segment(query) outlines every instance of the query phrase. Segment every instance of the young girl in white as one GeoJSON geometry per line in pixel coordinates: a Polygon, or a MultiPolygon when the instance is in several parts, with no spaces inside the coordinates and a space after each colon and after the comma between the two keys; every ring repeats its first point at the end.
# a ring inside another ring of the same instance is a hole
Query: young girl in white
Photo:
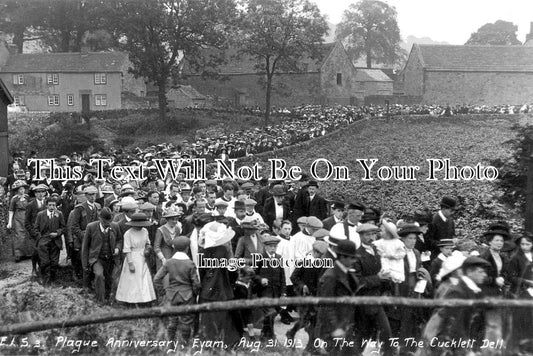
{"type": "Polygon", "coordinates": [[[388,274],[391,278],[392,282],[397,283],[401,283],[405,281],[404,262],[404,258],[406,254],[405,246],[397,234],[397,228],[395,224],[383,218],[381,226],[382,231],[381,234],[381,239],[374,241],[377,251],[381,258],[382,271],[388,274]]]}

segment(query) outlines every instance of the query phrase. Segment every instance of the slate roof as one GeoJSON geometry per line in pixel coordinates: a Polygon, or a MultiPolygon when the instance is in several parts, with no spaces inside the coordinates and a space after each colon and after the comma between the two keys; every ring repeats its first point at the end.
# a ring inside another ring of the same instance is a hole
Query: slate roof
{"type": "Polygon", "coordinates": [[[414,44],[412,50],[418,52],[422,61],[422,66],[428,70],[472,71],[494,71],[503,72],[526,71],[533,71],[533,47],[523,46],[471,46],[449,45],[430,45],[414,44]]]}
{"type": "Polygon", "coordinates": [[[360,82],[372,82],[376,81],[385,82],[390,82],[394,81],[381,70],[379,69],[357,68],[356,71],[355,81],[360,82]]]}
{"type": "MultiPolygon", "coordinates": [[[[238,55],[238,48],[230,48],[225,51],[225,54],[228,59],[227,63],[219,65],[213,70],[222,75],[237,74],[255,74],[259,72],[255,67],[257,63],[256,59],[250,56],[244,55],[238,55]]],[[[310,58],[304,58],[298,63],[306,65],[306,72],[311,73],[319,71],[323,63],[334,48],[336,43],[325,43],[319,46],[322,56],[322,60],[314,60],[310,58]]],[[[184,68],[184,72],[188,74],[197,74],[185,63],[184,68]]],[[[208,49],[204,50],[203,49],[204,55],[208,55],[214,51],[208,49]]]]}
{"type": "Polygon", "coordinates": [[[171,91],[176,91],[178,95],[185,96],[191,99],[206,99],[206,96],[198,92],[196,89],[189,85],[181,85],[171,88],[171,91]]]}
{"type": "Polygon", "coordinates": [[[68,72],[122,72],[124,65],[128,59],[128,54],[124,52],[106,52],[70,53],[43,53],[21,54],[10,55],[5,65],[0,70],[2,72],[14,73],[59,72],[63,73],[68,72]]]}

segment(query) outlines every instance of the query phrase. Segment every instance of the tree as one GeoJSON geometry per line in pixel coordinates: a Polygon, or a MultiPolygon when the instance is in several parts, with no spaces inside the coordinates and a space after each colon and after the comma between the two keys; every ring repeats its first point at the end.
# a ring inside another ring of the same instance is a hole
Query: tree
{"type": "Polygon", "coordinates": [[[143,76],[158,86],[159,116],[162,121],[166,118],[167,101],[166,97],[167,83],[170,78],[179,74],[180,62],[183,56],[189,63],[194,64],[200,57],[201,49],[205,47],[223,48],[226,42],[226,36],[235,18],[235,3],[231,0],[115,0],[115,15],[119,31],[124,37],[123,48],[129,52],[129,57],[133,64],[132,73],[136,76],[143,76]]]}
{"type": "Polygon", "coordinates": [[[272,85],[274,75],[282,70],[299,71],[298,61],[305,57],[317,59],[320,55],[320,45],[328,29],[327,22],[316,5],[306,0],[248,0],[242,2],[242,10],[240,18],[241,31],[238,37],[240,54],[254,57],[259,62],[255,68],[266,75],[265,125],[268,124],[270,113],[272,85]]]}
{"type": "Polygon", "coordinates": [[[4,32],[13,36],[12,44],[16,45],[18,53],[23,53],[24,42],[40,39],[42,38],[38,29],[39,20],[42,15],[44,9],[46,8],[44,3],[39,1],[25,0],[8,0],[0,4],[0,31],[4,32]]]}
{"type": "Polygon", "coordinates": [[[479,28],[476,32],[471,34],[471,36],[465,45],[521,45],[521,42],[517,38],[516,34],[518,27],[511,22],[499,20],[494,23],[488,23],[479,28]]]}
{"type": "Polygon", "coordinates": [[[381,1],[375,0],[363,0],[355,4],[350,5],[348,9],[344,11],[341,23],[337,26],[336,33],[337,38],[343,41],[348,52],[354,59],[360,58],[362,54],[366,55],[367,68],[372,68],[372,63],[375,61],[387,64],[395,64],[405,56],[405,52],[400,48],[400,33],[397,21],[397,14],[396,9],[381,1]]]}

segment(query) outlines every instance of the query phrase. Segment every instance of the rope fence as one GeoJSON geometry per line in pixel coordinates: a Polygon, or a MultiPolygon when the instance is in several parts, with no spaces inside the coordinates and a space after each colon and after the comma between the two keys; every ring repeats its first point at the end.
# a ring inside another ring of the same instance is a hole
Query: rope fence
{"type": "Polygon", "coordinates": [[[335,305],[374,306],[401,306],[421,308],[447,307],[454,308],[466,307],[501,308],[533,308],[533,300],[499,299],[492,298],[476,300],[454,299],[443,299],[433,300],[391,297],[342,297],[338,298],[330,297],[326,298],[320,297],[296,297],[294,298],[265,298],[249,300],[234,300],[219,302],[214,302],[172,307],[157,307],[101,313],[76,317],[67,319],[48,319],[0,326],[0,336],[26,333],[51,329],[82,326],[124,320],[141,319],[172,316],[194,313],[198,313],[282,306],[290,304],[295,306],[312,305],[316,306],[335,305]]]}

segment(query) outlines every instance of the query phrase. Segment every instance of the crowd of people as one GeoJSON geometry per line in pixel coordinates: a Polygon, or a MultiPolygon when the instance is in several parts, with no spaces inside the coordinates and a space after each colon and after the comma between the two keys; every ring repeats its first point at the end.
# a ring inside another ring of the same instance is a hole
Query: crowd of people
{"type": "MultiPolygon", "coordinates": [[[[8,227],[14,235],[16,262],[29,257],[33,260],[35,278],[45,285],[56,283],[60,250],[65,247],[71,262],[73,279],[94,292],[98,302],[139,306],[159,304],[176,305],[266,297],[307,296],[335,297],[350,296],[399,296],[417,298],[533,298],[532,239],[530,235],[514,236],[503,220],[486,227],[484,248],[471,241],[456,239],[453,215],[457,202],[452,197],[443,197],[438,212],[419,211],[395,221],[383,216],[378,207],[368,207],[356,201],[331,201],[322,196],[318,183],[304,175],[300,181],[238,182],[230,180],[185,181],[180,179],[167,183],[159,179],[142,184],[84,180],[63,182],[28,181],[22,176],[7,185],[9,206],[8,227]],[[233,258],[241,262],[232,266],[220,264],[233,258]]],[[[205,313],[170,318],[167,338],[185,341],[196,335],[208,340],[222,340],[231,347],[242,338],[269,340],[276,338],[275,317],[292,326],[286,335],[291,340],[302,327],[309,335],[308,352],[315,354],[356,354],[362,351],[362,340],[381,338],[384,355],[393,355],[399,349],[388,342],[389,338],[426,340],[428,346],[436,339],[443,342],[461,338],[479,340],[472,348],[478,348],[485,337],[487,321],[499,320],[502,334],[513,333],[509,341],[514,347],[531,338],[532,310],[524,309],[515,312],[469,308],[441,308],[431,313],[421,308],[395,307],[310,306],[205,313]],[[342,348],[336,346],[335,337],[355,341],[354,346],[342,348]],[[261,335],[256,335],[256,325],[261,326],[261,335]]],[[[417,351],[415,345],[401,343],[400,352],[406,355],[417,351]]],[[[442,348],[435,346],[417,350],[427,354],[441,354],[442,348]]],[[[469,348],[456,348],[452,355],[468,354],[469,348]]]]}

